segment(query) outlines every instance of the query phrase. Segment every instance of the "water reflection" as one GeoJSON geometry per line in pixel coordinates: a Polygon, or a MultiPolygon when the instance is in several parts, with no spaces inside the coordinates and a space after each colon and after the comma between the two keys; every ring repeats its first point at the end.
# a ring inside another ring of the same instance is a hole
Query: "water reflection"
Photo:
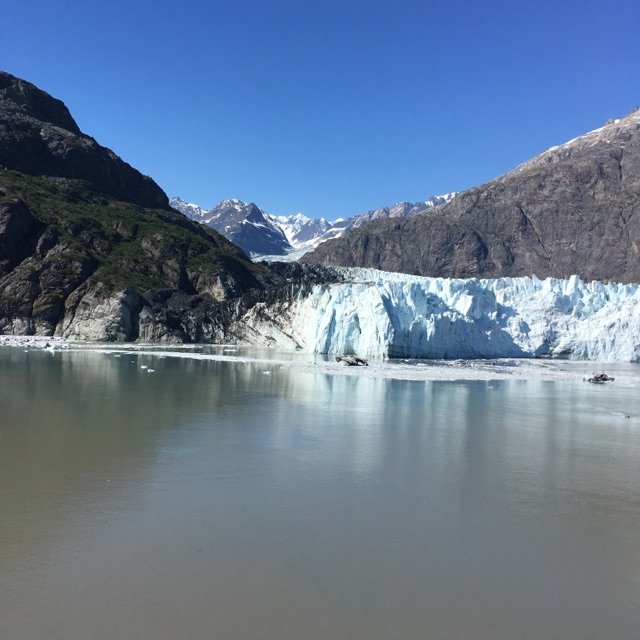
{"type": "Polygon", "coordinates": [[[49,353],[0,351],[0,604],[7,637],[129,637],[133,628],[139,638],[209,637],[213,628],[221,637],[310,638],[424,638],[426,630],[440,637],[598,638],[632,636],[639,602],[640,422],[640,404],[633,388],[594,389],[584,384],[535,382],[412,382],[297,372],[276,362],[242,363],[166,358],[145,354],[49,353]]]}

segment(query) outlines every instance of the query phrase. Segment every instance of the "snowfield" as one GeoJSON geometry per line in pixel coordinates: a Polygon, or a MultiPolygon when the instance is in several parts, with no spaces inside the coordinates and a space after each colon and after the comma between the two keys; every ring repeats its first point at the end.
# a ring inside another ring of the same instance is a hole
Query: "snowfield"
{"type": "Polygon", "coordinates": [[[535,277],[503,278],[486,280],[429,278],[364,269],[342,269],[349,282],[333,285],[315,285],[309,295],[300,295],[282,309],[254,308],[244,318],[253,336],[251,343],[301,349],[309,353],[354,354],[365,357],[424,358],[428,359],[555,357],[607,361],[640,362],[640,285],[605,284],[598,282],[585,283],[579,278],[539,280],[535,277]]]}

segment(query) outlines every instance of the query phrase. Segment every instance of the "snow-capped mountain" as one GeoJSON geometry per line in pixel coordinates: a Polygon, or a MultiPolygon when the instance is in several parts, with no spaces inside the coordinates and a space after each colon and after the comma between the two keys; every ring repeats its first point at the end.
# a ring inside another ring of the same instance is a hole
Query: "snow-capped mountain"
{"type": "Polygon", "coordinates": [[[356,354],[362,356],[424,358],[564,357],[578,359],[640,362],[640,285],[605,284],[595,281],[586,283],[576,276],[565,279],[526,277],[479,280],[423,277],[358,268],[340,268],[346,282],[339,284],[317,284],[309,291],[302,291],[288,300],[250,309],[242,320],[248,340],[255,344],[277,345],[286,348],[298,348],[311,353],[356,354]]]}
{"type": "Polygon", "coordinates": [[[304,244],[319,237],[332,227],[332,223],[323,218],[311,218],[301,213],[287,216],[281,215],[277,216],[273,215],[268,215],[275,225],[279,225],[293,249],[298,249],[304,244]]]}
{"type": "Polygon", "coordinates": [[[332,228],[328,230],[327,237],[319,237],[316,246],[327,239],[339,237],[352,228],[357,228],[374,220],[405,217],[412,217],[441,205],[449,202],[455,197],[456,192],[450,193],[438,196],[433,196],[426,201],[413,203],[407,202],[401,202],[389,207],[382,207],[366,213],[343,219],[336,220],[332,228]]]}
{"type": "Polygon", "coordinates": [[[245,203],[236,199],[225,200],[209,210],[175,196],[170,201],[171,206],[193,220],[209,225],[240,246],[254,259],[294,260],[327,240],[340,237],[351,229],[359,227],[373,220],[389,218],[414,216],[451,201],[456,194],[450,193],[432,197],[426,201],[414,203],[401,202],[389,207],[383,207],[366,213],[339,219],[333,223],[323,218],[311,218],[301,213],[290,215],[273,215],[265,212],[252,203],[245,203]]]}
{"type": "Polygon", "coordinates": [[[216,230],[243,249],[250,257],[254,258],[264,255],[284,256],[291,251],[291,246],[285,234],[280,226],[274,223],[273,218],[267,215],[253,203],[245,203],[236,199],[224,200],[211,210],[207,210],[195,204],[187,202],[179,198],[172,198],[169,204],[189,218],[208,225],[216,230]]]}
{"type": "Polygon", "coordinates": [[[175,197],[170,199],[170,206],[179,211],[192,220],[206,224],[209,211],[196,204],[188,202],[178,197],[175,197]]]}

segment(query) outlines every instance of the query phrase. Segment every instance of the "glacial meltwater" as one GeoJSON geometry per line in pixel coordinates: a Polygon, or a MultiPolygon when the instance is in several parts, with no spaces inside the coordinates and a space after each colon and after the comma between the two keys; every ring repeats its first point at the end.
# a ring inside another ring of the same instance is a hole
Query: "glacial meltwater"
{"type": "MultiPolygon", "coordinates": [[[[505,366],[493,379],[490,362],[475,375],[473,367],[418,363],[380,363],[347,373],[298,358],[256,357],[189,358],[189,353],[60,351],[4,348],[0,350],[0,639],[5,640],[136,640],[505,639],[637,639],[640,620],[640,366],[607,367],[617,380],[601,386],[581,380],[593,365],[553,363],[532,364],[530,376],[511,376],[505,366]]],[[[514,371],[530,365],[516,362],[509,365],[514,371]]]]}

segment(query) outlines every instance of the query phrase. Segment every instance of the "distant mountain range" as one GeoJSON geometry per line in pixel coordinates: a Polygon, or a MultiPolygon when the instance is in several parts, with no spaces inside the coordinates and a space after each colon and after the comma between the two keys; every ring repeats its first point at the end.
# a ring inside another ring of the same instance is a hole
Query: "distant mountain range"
{"type": "Polygon", "coordinates": [[[206,209],[196,204],[190,203],[177,196],[170,200],[170,205],[192,220],[205,224],[217,231],[239,246],[254,259],[269,258],[284,260],[294,260],[328,240],[342,237],[347,232],[375,220],[415,216],[451,201],[455,193],[449,194],[434,196],[423,202],[412,203],[403,202],[332,222],[322,218],[311,218],[301,213],[290,215],[273,215],[265,212],[253,203],[245,203],[236,199],[224,200],[212,209],[206,209]]]}

